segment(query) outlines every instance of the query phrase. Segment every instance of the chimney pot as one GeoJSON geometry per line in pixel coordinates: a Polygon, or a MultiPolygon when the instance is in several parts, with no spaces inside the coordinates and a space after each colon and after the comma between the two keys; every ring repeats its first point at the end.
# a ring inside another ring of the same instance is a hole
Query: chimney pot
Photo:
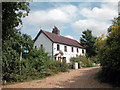
{"type": "Polygon", "coordinates": [[[55,25],[52,32],[53,33],[59,35],[60,35],[60,31],[55,25]]]}

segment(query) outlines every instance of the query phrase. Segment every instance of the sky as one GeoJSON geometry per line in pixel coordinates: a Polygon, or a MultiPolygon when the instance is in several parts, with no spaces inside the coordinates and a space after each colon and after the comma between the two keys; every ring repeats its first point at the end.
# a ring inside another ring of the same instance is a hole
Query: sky
{"type": "Polygon", "coordinates": [[[71,38],[79,41],[80,38],[82,34],[82,32],[88,29],[91,30],[93,35],[95,36],[99,36],[104,33],[107,33],[107,29],[111,24],[112,26],[112,20],[116,17],[118,16],[118,2],[30,2],[30,12],[28,16],[23,19],[23,26],[21,32],[30,35],[33,40],[41,29],[44,30],[51,32],[55,25],[60,31],[60,34],[63,36],[71,38]]]}

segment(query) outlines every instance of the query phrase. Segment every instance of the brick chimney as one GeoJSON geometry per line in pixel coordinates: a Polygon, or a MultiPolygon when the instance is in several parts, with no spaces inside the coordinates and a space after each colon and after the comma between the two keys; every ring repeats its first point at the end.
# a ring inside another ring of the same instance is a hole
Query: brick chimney
{"type": "Polygon", "coordinates": [[[60,35],[60,31],[55,25],[52,32],[53,33],[59,35],[60,35]]]}

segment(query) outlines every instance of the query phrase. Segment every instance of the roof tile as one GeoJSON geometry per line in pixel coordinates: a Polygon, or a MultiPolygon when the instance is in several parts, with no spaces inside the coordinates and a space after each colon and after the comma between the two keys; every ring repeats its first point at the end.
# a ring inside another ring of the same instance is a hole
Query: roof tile
{"type": "Polygon", "coordinates": [[[77,41],[63,36],[59,35],[49,32],[42,30],[41,31],[43,32],[54,42],[68,45],[73,46],[80,47],[81,48],[85,48],[81,45],[79,45],[81,44],[77,41]]]}

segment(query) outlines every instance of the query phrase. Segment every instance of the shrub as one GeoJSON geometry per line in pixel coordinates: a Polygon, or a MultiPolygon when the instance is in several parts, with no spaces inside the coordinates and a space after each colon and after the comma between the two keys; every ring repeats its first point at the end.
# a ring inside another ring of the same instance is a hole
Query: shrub
{"type": "Polygon", "coordinates": [[[68,66],[69,69],[73,69],[73,63],[69,63],[68,66]]]}
{"type": "Polygon", "coordinates": [[[84,55],[81,59],[80,63],[82,67],[92,67],[92,62],[88,57],[87,59],[84,55]]]}
{"type": "Polygon", "coordinates": [[[64,72],[68,71],[68,64],[65,62],[64,61],[62,62],[50,59],[50,60],[46,62],[46,67],[45,65],[46,69],[46,73],[47,72],[52,74],[60,72],[64,72]]]}
{"type": "Polygon", "coordinates": [[[100,62],[102,67],[102,71],[101,76],[104,78],[103,81],[107,81],[115,84],[115,83],[120,86],[120,17],[116,19],[115,19],[113,23],[113,24],[108,31],[109,31],[107,36],[105,37],[104,38],[102,34],[102,36],[97,38],[97,40],[95,44],[98,50],[98,57],[100,58],[100,62]]]}
{"type": "Polygon", "coordinates": [[[65,72],[68,71],[68,64],[66,62],[62,61],[61,66],[61,72],[65,72]]]}
{"type": "Polygon", "coordinates": [[[78,63],[83,67],[89,67],[93,66],[92,63],[92,61],[88,58],[85,56],[76,56],[78,57],[74,57],[70,59],[70,60],[72,64],[76,62],[78,63]]]}
{"type": "Polygon", "coordinates": [[[2,52],[2,79],[7,81],[8,82],[21,82],[30,79],[34,79],[43,78],[52,74],[60,72],[64,72],[68,70],[68,65],[64,62],[56,61],[52,60],[48,53],[45,53],[44,48],[40,48],[39,50],[34,49],[31,42],[33,42],[28,36],[28,38],[26,41],[25,38],[26,37],[25,34],[23,39],[21,35],[15,35],[19,37],[20,40],[18,40],[18,38],[12,38],[11,36],[10,40],[4,42],[6,43],[2,46],[5,47],[6,47],[2,52]],[[20,54],[24,49],[27,50],[29,50],[29,53],[27,54],[23,53],[22,56],[22,60],[20,60],[20,54]],[[22,49],[21,46],[21,42],[24,47],[22,49]],[[29,41],[30,39],[30,42],[27,41],[29,41]]]}
{"type": "Polygon", "coordinates": [[[99,64],[100,62],[100,60],[98,56],[96,55],[97,56],[93,56],[89,59],[94,63],[99,64]]]}

